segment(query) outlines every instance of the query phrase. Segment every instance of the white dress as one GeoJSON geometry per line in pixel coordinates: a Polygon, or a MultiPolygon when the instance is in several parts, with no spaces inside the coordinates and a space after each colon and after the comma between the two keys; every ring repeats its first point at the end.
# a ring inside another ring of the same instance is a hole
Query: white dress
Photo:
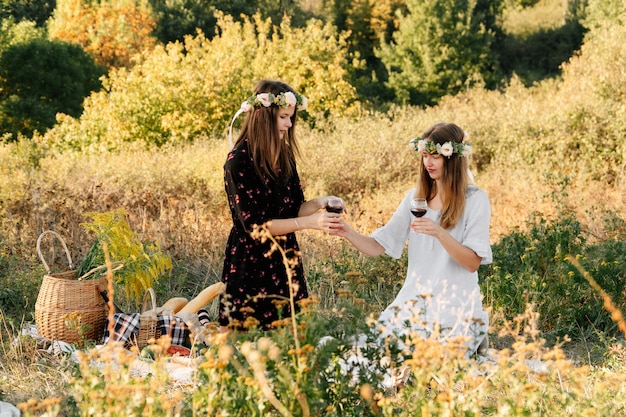
{"type": "MultiPolygon", "coordinates": [[[[392,303],[380,314],[379,321],[384,336],[392,332],[401,335],[409,331],[420,334],[423,338],[436,337],[443,342],[452,337],[462,336],[467,338],[468,353],[474,352],[488,332],[488,314],[483,310],[477,272],[470,272],[456,263],[435,237],[416,233],[409,226],[413,219],[410,209],[410,202],[415,192],[413,188],[408,192],[392,217],[386,225],[374,231],[371,236],[384,247],[386,254],[397,259],[401,257],[408,238],[408,267],[407,276],[403,286],[392,303]]],[[[460,219],[454,227],[448,231],[457,241],[470,248],[482,258],[481,265],[493,262],[489,236],[490,206],[488,195],[471,184],[467,189],[466,207],[460,219]]],[[[429,208],[425,216],[438,223],[440,211],[429,208]]]]}

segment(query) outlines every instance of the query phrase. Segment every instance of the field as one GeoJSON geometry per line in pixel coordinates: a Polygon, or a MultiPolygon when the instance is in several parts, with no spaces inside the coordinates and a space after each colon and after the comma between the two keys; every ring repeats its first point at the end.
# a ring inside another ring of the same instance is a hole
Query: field
{"type": "MultiPolygon", "coordinates": [[[[407,143],[436,121],[454,121],[467,131],[475,151],[470,164],[478,186],[488,193],[492,205],[491,236],[495,262],[479,270],[484,303],[490,312],[491,361],[468,358],[429,340],[409,339],[403,362],[411,372],[399,385],[385,386],[381,372],[345,372],[344,359],[352,353],[351,336],[366,332],[370,316],[383,310],[403,284],[406,259],[366,258],[338,238],[310,231],[299,234],[313,304],[279,330],[266,334],[252,332],[223,339],[215,334],[201,352],[190,380],[180,383],[166,371],[170,360],[157,354],[155,361],[146,361],[149,376],[134,373],[133,360],[114,348],[94,351],[92,342],[81,347],[81,357],[55,352],[19,334],[25,324],[32,323],[35,300],[45,271],[34,247],[41,231],[54,229],[64,237],[76,263],[84,258],[94,238],[83,226],[88,213],[126,209],[130,226],[143,239],[156,242],[173,259],[173,269],[154,285],[159,302],[174,296],[192,297],[220,279],[224,246],[231,222],[223,189],[222,167],[228,148],[224,133],[190,143],[148,147],[133,142],[110,151],[61,151],[43,139],[0,145],[0,400],[20,405],[24,415],[69,416],[274,416],[430,416],[613,416],[626,414],[626,325],[622,314],[626,309],[626,209],[625,81],[626,53],[623,24],[599,26],[578,55],[564,66],[561,76],[528,87],[515,77],[502,91],[472,89],[429,108],[400,107],[325,119],[312,128],[303,123],[296,127],[304,157],[297,163],[307,198],[328,194],[340,195],[348,204],[347,220],[367,234],[387,221],[408,189],[414,186],[417,158],[407,143]],[[335,341],[321,347],[320,338],[332,335],[335,341]]],[[[371,364],[386,360],[396,365],[403,354],[390,345],[386,350],[364,348],[361,353],[371,364]]],[[[127,311],[139,311],[140,304],[117,290],[115,302],[127,311]]],[[[59,247],[46,253],[55,269],[66,264],[59,247]]],[[[208,312],[215,316],[217,305],[212,302],[208,312]]]]}

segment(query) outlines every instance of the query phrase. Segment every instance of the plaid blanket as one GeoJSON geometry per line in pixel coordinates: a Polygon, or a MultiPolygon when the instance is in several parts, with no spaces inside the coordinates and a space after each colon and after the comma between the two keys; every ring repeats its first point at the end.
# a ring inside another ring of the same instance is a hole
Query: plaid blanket
{"type": "MultiPolygon", "coordinates": [[[[118,313],[113,315],[113,335],[109,336],[109,327],[107,322],[104,334],[104,343],[112,341],[130,342],[140,329],[140,313],[136,313],[126,314],[118,313]]],[[[185,322],[177,316],[173,316],[169,315],[157,315],[157,327],[161,335],[170,335],[172,339],[171,344],[176,345],[191,347],[190,334],[189,328],[185,322]]],[[[207,310],[200,310],[198,314],[199,323],[203,326],[211,322],[207,310]]]]}

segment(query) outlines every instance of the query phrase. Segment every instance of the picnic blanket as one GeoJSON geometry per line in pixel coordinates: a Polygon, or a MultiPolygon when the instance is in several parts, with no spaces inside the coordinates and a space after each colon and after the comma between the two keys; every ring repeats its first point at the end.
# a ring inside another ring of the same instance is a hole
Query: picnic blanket
{"type": "MultiPolygon", "coordinates": [[[[113,315],[113,334],[109,335],[109,326],[107,325],[104,335],[104,343],[111,341],[130,342],[140,329],[140,313],[117,313],[113,315]]],[[[169,314],[157,314],[157,327],[162,335],[169,335],[171,338],[171,344],[180,346],[191,347],[190,334],[190,326],[180,317],[169,314]]],[[[196,315],[201,326],[207,325],[211,322],[209,314],[206,310],[200,309],[196,315]]]]}

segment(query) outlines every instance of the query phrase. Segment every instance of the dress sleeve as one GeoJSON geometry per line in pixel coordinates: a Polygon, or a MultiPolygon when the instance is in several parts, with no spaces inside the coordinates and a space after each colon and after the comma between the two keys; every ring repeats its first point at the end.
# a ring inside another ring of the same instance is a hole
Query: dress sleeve
{"type": "Polygon", "coordinates": [[[386,254],[396,259],[400,258],[403,252],[410,230],[411,217],[410,208],[410,200],[415,192],[414,188],[408,192],[403,200],[400,204],[387,224],[375,230],[371,235],[385,250],[386,254]]]}
{"type": "Polygon", "coordinates": [[[255,170],[246,148],[240,146],[229,153],[227,160],[224,166],[224,175],[225,189],[233,218],[234,224],[240,224],[243,229],[247,231],[251,231],[251,226],[255,224],[262,224],[269,220],[268,215],[268,198],[264,195],[265,186],[257,174],[255,170]]]}
{"type": "Polygon", "coordinates": [[[465,211],[465,223],[462,244],[473,250],[476,254],[482,258],[481,264],[488,264],[492,263],[492,249],[491,249],[489,232],[491,212],[489,199],[485,192],[477,188],[468,192],[465,211]]]}

